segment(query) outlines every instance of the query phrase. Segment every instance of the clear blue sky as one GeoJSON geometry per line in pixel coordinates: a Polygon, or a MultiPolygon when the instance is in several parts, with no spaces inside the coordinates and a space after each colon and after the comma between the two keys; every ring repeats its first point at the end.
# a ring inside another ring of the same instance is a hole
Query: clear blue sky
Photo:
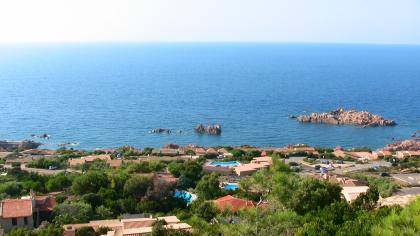
{"type": "Polygon", "coordinates": [[[420,44],[420,0],[222,0],[55,0],[0,0],[0,42],[66,42],[107,41],[270,41],[293,42],[377,43],[420,44]]]}

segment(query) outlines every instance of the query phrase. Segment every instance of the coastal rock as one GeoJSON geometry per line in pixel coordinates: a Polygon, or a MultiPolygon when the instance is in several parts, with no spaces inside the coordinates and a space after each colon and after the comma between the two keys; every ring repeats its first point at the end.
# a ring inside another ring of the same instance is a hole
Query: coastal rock
{"type": "Polygon", "coordinates": [[[390,126],[395,126],[396,122],[392,120],[387,120],[378,115],[365,111],[345,110],[342,108],[333,111],[321,113],[313,113],[309,115],[301,115],[296,118],[298,122],[307,123],[321,123],[337,125],[349,124],[354,125],[358,125],[362,127],[367,127],[390,126]]]}
{"type": "Polygon", "coordinates": [[[175,144],[174,144],[170,143],[172,144],[167,144],[162,147],[162,148],[167,149],[178,149],[181,147],[179,145],[175,144]]]}
{"type": "Polygon", "coordinates": [[[202,134],[216,135],[220,135],[222,131],[221,129],[221,125],[220,124],[210,125],[206,127],[205,128],[203,124],[198,124],[194,129],[195,132],[202,134]]]}
{"type": "Polygon", "coordinates": [[[21,141],[0,141],[0,149],[11,150],[21,149],[25,150],[30,149],[35,149],[39,147],[42,143],[35,142],[30,140],[25,140],[21,141]]]}
{"type": "Polygon", "coordinates": [[[156,129],[152,129],[152,130],[148,132],[150,133],[154,133],[158,134],[165,133],[170,134],[171,132],[171,130],[169,129],[161,128],[157,128],[156,129]]]}
{"type": "Polygon", "coordinates": [[[420,140],[414,139],[408,139],[410,140],[406,140],[400,141],[390,144],[383,148],[383,150],[392,151],[390,152],[401,151],[420,151],[420,140]]]}

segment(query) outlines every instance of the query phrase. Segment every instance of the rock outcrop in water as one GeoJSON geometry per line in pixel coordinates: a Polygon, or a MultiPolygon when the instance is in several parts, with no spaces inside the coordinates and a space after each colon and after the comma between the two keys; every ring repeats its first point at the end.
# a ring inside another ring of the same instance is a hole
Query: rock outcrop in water
{"type": "Polygon", "coordinates": [[[158,134],[165,133],[170,134],[172,131],[169,129],[161,128],[157,128],[155,129],[151,129],[153,130],[149,131],[149,133],[153,133],[158,134]]]}
{"type": "Polygon", "coordinates": [[[333,111],[321,113],[313,113],[309,115],[301,115],[296,117],[297,121],[304,123],[321,123],[337,125],[342,125],[346,124],[357,125],[363,127],[393,126],[396,125],[396,122],[392,120],[387,120],[378,115],[365,111],[345,110],[342,108],[333,111]]]}
{"type": "Polygon", "coordinates": [[[387,150],[392,152],[399,151],[420,151],[420,140],[414,139],[410,140],[406,140],[400,141],[390,144],[383,148],[383,150],[387,150]]]}
{"type": "Polygon", "coordinates": [[[194,129],[195,132],[202,134],[216,135],[220,135],[222,131],[221,129],[221,125],[220,124],[210,125],[206,127],[203,126],[205,125],[199,124],[194,129]]]}

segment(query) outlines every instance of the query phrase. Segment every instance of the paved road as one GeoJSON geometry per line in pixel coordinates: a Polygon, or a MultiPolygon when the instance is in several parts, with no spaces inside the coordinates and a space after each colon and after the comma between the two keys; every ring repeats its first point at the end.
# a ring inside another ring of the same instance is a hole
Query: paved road
{"type": "Polygon", "coordinates": [[[380,166],[387,167],[391,167],[391,163],[385,161],[379,160],[381,161],[372,161],[368,163],[364,164],[354,164],[354,166],[352,167],[340,169],[335,169],[335,171],[334,172],[338,174],[343,174],[356,171],[365,170],[371,168],[380,166]]]}
{"type": "Polygon", "coordinates": [[[395,194],[393,195],[401,195],[399,196],[406,195],[420,195],[420,187],[412,187],[408,188],[404,188],[397,190],[395,194]]]}
{"type": "Polygon", "coordinates": [[[413,186],[420,186],[420,174],[418,173],[408,173],[404,174],[392,174],[392,177],[397,180],[413,186]]]}

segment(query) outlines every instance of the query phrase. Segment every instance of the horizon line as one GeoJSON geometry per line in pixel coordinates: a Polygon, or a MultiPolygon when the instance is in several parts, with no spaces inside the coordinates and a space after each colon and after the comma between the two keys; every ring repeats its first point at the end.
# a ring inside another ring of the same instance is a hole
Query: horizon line
{"type": "Polygon", "coordinates": [[[55,45],[64,44],[321,44],[344,45],[366,45],[389,46],[420,46],[420,43],[401,43],[379,42],[354,42],[320,41],[262,41],[242,40],[244,41],[236,40],[215,40],[211,41],[197,40],[175,40],[171,41],[167,40],[149,40],[151,41],[143,40],[118,40],[114,41],[108,40],[94,40],[90,41],[27,41],[5,42],[0,42],[0,46],[9,45],[32,45],[57,44],[55,45]]]}

